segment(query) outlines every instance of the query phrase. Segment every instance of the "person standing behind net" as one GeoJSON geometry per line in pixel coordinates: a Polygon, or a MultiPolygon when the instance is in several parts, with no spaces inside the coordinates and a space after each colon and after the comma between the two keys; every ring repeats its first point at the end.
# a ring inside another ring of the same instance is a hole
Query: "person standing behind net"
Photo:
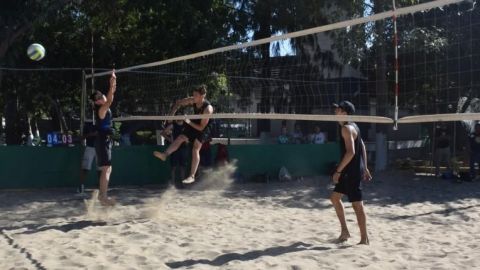
{"type": "MultiPolygon", "coordinates": [[[[332,177],[335,187],[331,195],[330,199],[334,207],[341,226],[341,233],[338,239],[341,242],[346,241],[350,236],[346,222],[342,200],[343,194],[347,196],[352,205],[356,215],[361,237],[359,244],[369,244],[366,225],[366,215],[364,209],[362,198],[361,180],[371,180],[371,176],[367,166],[367,157],[365,147],[358,127],[355,123],[339,121],[341,128],[341,132],[340,143],[342,156],[341,160],[332,177]]],[[[349,115],[355,113],[355,107],[350,101],[343,101],[334,105],[335,109],[335,115],[349,115]]]]}
{"type": "Polygon", "coordinates": [[[292,140],[294,144],[303,144],[304,142],[304,136],[299,123],[295,123],[294,130],[294,131],[292,135],[292,140]]]}
{"type": "Polygon", "coordinates": [[[469,139],[470,143],[470,176],[469,180],[472,181],[476,179],[477,173],[477,171],[474,164],[478,164],[480,167],[480,123],[476,123],[474,128],[474,132],[470,135],[469,139]]]}
{"type": "Polygon", "coordinates": [[[314,133],[312,134],[310,139],[312,144],[324,144],[326,141],[326,137],[324,133],[322,132],[321,131],[320,126],[316,125],[314,128],[314,133]]]}
{"type": "MultiPolygon", "coordinates": [[[[202,118],[204,119],[185,120],[186,125],[181,134],[166,150],[165,152],[154,151],[154,156],[164,161],[181,146],[180,145],[188,141],[193,143],[192,150],[192,158],[190,174],[187,178],[182,181],[185,184],[192,184],[195,180],[195,175],[197,171],[200,160],[200,150],[203,143],[208,139],[209,127],[208,129],[209,118],[202,118]]],[[[202,114],[211,115],[213,112],[213,106],[205,99],[207,90],[205,85],[201,85],[193,89],[193,97],[185,98],[177,101],[174,106],[174,111],[181,107],[189,106],[193,106],[194,114],[198,115],[202,114]]]]}
{"type": "Polygon", "coordinates": [[[435,147],[436,148],[435,159],[435,176],[437,177],[441,177],[442,175],[440,172],[440,167],[443,163],[446,164],[446,173],[450,173],[451,171],[451,163],[450,138],[447,133],[446,127],[442,127],[439,131],[440,133],[437,139],[435,147]]]}
{"type": "MultiPolygon", "coordinates": [[[[171,164],[171,180],[174,184],[176,188],[183,188],[183,185],[181,181],[178,181],[178,177],[176,175],[177,169],[180,173],[180,180],[183,180],[185,178],[187,150],[187,142],[181,144],[179,148],[175,152],[171,154],[170,160],[171,164]]],[[[162,132],[162,136],[166,137],[166,140],[172,143],[179,137],[182,132],[184,128],[184,121],[180,120],[173,120],[162,132]]]]}
{"type": "MultiPolygon", "coordinates": [[[[77,190],[78,193],[83,194],[84,192],[84,185],[86,176],[91,169],[93,164],[96,159],[95,140],[97,133],[95,126],[90,122],[86,122],[83,129],[82,144],[86,145],[85,146],[81,165],[80,180],[80,184],[77,190]]],[[[99,177],[101,171],[95,162],[95,166],[99,173],[99,177]]]]}
{"type": "Polygon", "coordinates": [[[113,141],[112,140],[113,131],[112,126],[112,114],[110,108],[114,98],[114,94],[116,90],[116,76],[113,70],[110,80],[110,86],[106,97],[99,91],[97,91],[91,95],[91,99],[94,103],[95,123],[97,134],[95,142],[95,146],[97,158],[97,163],[101,170],[99,182],[99,193],[98,198],[101,204],[109,206],[114,205],[115,201],[107,196],[109,181],[112,170],[111,153],[113,141]]]}
{"type": "Polygon", "coordinates": [[[281,132],[277,139],[278,144],[287,144],[291,143],[291,138],[288,133],[286,125],[281,127],[281,132]]]}

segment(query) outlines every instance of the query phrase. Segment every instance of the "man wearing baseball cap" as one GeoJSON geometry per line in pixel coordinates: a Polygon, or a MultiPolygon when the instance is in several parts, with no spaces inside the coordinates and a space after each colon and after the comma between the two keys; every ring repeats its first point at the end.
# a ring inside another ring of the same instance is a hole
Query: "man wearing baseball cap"
{"type": "Polygon", "coordinates": [[[339,108],[343,110],[346,114],[351,115],[355,113],[355,107],[350,101],[344,100],[342,101],[337,103],[333,103],[333,107],[335,108],[339,108]]]}
{"type": "MultiPolygon", "coordinates": [[[[361,181],[363,180],[370,181],[372,178],[367,166],[367,157],[365,147],[358,126],[353,122],[338,121],[341,127],[340,148],[341,146],[341,160],[332,177],[335,187],[331,195],[330,199],[334,207],[341,226],[341,233],[338,239],[339,242],[347,241],[350,236],[346,222],[342,200],[343,195],[346,195],[351,203],[355,212],[360,230],[361,238],[359,244],[369,244],[369,242],[366,225],[366,215],[364,209],[362,198],[361,181]]],[[[333,104],[335,115],[351,115],[355,113],[355,106],[350,102],[345,100],[338,103],[333,104]]]]}

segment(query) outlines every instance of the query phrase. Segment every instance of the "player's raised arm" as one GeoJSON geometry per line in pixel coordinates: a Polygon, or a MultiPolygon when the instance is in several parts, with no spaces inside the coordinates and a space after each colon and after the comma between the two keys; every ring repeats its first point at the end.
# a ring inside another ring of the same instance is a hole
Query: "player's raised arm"
{"type": "Polygon", "coordinates": [[[110,107],[113,102],[114,96],[114,94],[116,90],[116,77],[114,69],[110,78],[110,85],[109,90],[106,97],[106,102],[100,107],[99,111],[99,115],[100,119],[106,118],[105,117],[106,113],[110,107]]]}
{"type": "Polygon", "coordinates": [[[172,111],[177,112],[175,111],[182,107],[189,106],[194,104],[194,98],[192,97],[188,97],[176,101],[174,106],[173,107],[172,111]]]}

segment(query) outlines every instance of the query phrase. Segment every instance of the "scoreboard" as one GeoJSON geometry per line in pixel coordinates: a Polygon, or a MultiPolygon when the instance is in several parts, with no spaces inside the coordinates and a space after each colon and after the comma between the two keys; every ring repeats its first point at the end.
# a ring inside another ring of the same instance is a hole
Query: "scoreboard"
{"type": "Polygon", "coordinates": [[[71,134],[63,134],[59,132],[51,132],[47,134],[47,141],[46,139],[47,146],[51,147],[54,146],[73,146],[73,139],[71,134]]]}

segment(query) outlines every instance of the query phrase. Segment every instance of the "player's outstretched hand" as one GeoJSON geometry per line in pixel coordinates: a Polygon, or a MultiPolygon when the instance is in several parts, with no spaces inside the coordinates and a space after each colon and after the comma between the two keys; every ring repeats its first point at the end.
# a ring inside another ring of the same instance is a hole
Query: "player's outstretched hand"
{"type": "Polygon", "coordinates": [[[111,88],[115,88],[116,86],[116,77],[115,70],[112,70],[112,72],[110,80],[110,86],[111,88]]]}

